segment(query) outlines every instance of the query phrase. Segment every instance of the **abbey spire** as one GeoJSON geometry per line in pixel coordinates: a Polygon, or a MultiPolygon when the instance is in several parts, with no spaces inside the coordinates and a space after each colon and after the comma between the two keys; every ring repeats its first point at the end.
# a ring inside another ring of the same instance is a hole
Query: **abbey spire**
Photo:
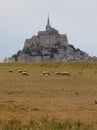
{"type": "Polygon", "coordinates": [[[49,17],[49,14],[48,16],[47,25],[46,24],[46,29],[48,32],[51,28],[49,17]]]}
{"type": "Polygon", "coordinates": [[[47,24],[51,25],[50,24],[49,16],[48,14],[48,19],[47,24]]]}

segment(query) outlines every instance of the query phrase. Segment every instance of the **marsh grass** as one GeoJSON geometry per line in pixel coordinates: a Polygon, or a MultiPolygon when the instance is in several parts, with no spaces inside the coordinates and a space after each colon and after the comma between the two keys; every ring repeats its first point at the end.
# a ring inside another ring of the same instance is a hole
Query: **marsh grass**
{"type": "MultiPolygon", "coordinates": [[[[97,123],[97,104],[95,104],[95,100],[97,100],[97,74],[93,72],[97,69],[97,62],[71,63],[65,63],[61,62],[59,63],[55,62],[57,63],[16,63],[0,64],[0,115],[1,125],[3,129],[7,130],[11,129],[16,130],[15,126],[19,126],[18,129],[21,130],[21,128],[24,130],[34,129],[45,130],[49,129],[54,130],[66,130],[64,129],[69,130],[95,130],[93,126],[97,123]],[[58,71],[68,71],[70,74],[70,76],[66,76],[56,75],[57,70],[58,71]],[[40,70],[46,70],[51,72],[51,76],[45,76],[40,73],[40,70]],[[24,76],[17,72],[21,69],[25,71],[26,69],[29,74],[29,76],[24,76]],[[45,114],[50,115],[50,119],[47,117],[43,117],[45,114]],[[11,69],[15,71],[12,73],[7,72],[11,69]],[[77,73],[82,69],[83,70],[81,74],[77,73]],[[13,125],[8,119],[12,119],[13,125]],[[22,122],[19,125],[18,121],[22,122]],[[40,119],[41,116],[42,118],[40,119]]],[[[97,130],[97,125],[96,128],[97,130]]]]}
{"type": "Polygon", "coordinates": [[[77,121],[73,124],[72,124],[68,122],[61,122],[57,120],[54,118],[50,119],[46,116],[47,117],[43,117],[38,121],[32,120],[32,119],[26,124],[22,124],[22,122],[20,120],[16,119],[11,119],[6,122],[8,123],[3,124],[3,127],[1,124],[1,130],[95,130],[95,128],[91,125],[88,124],[86,125],[80,122],[80,120],[77,121]]]}

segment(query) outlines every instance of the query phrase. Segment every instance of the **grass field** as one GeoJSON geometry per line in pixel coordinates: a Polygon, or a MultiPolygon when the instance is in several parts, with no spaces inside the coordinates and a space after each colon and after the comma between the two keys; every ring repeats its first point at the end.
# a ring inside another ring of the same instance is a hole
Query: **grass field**
{"type": "MultiPolygon", "coordinates": [[[[9,64],[1,63],[0,66],[0,123],[1,127],[10,120],[15,119],[22,122],[22,124],[26,124],[31,120],[33,120],[37,122],[44,117],[48,117],[50,121],[54,118],[56,121],[63,122],[68,122],[73,125],[75,122],[79,121],[85,124],[89,124],[94,126],[96,130],[97,130],[97,105],[94,100],[97,100],[97,74],[93,72],[97,69],[97,62],[74,63],[72,63],[74,62],[70,63],[7,63],[9,64]],[[70,76],[60,75],[56,75],[57,70],[58,71],[66,71],[70,73],[70,76]],[[29,76],[23,75],[17,72],[20,70],[26,70],[29,74],[29,76]],[[46,76],[41,73],[40,74],[40,70],[44,70],[48,71],[52,74],[47,76],[46,76]],[[8,72],[9,70],[13,70],[14,72],[12,73],[8,72]],[[82,73],[79,73],[80,70],[82,70],[82,73]]],[[[10,130],[8,129],[3,129],[6,130],[10,130]]],[[[48,129],[43,129],[46,130],[48,129]]],[[[78,130],[80,129],[75,129],[78,130]]],[[[92,130],[94,129],[89,129],[92,130]]]]}

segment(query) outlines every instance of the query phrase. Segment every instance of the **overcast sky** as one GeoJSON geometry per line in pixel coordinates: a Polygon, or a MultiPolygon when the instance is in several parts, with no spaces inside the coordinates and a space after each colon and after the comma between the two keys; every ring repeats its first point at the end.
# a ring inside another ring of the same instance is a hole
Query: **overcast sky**
{"type": "Polygon", "coordinates": [[[71,44],[75,46],[75,47],[87,52],[90,56],[97,56],[97,0],[0,0],[0,61],[2,61],[5,57],[9,57],[14,54],[18,52],[17,51],[22,49],[24,45],[24,42],[26,38],[30,38],[34,35],[35,35],[40,31],[45,30],[45,28],[47,21],[48,14],[49,12],[51,26],[59,30],[60,34],[64,34],[66,33],[68,38],[69,44],[71,44]]]}

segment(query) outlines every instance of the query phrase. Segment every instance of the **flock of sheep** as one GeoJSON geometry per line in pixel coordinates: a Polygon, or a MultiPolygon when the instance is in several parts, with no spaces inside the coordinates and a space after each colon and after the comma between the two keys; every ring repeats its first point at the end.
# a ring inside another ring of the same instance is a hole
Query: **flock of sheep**
{"type": "MultiPolygon", "coordinates": [[[[45,76],[51,76],[53,73],[57,75],[70,76],[71,74],[69,72],[65,71],[57,71],[53,72],[49,71],[40,70],[40,73],[45,76]]],[[[28,70],[18,70],[18,74],[19,73],[22,75],[29,76],[30,74],[26,71],[28,70]]],[[[7,72],[12,73],[14,72],[14,71],[12,69],[7,72]]],[[[75,95],[78,95],[80,93],[76,92],[75,91],[75,95]]],[[[82,70],[77,73],[81,74],[83,71],[82,70]]],[[[94,72],[96,75],[97,71],[97,70],[95,70],[94,72]]],[[[95,100],[94,103],[97,104],[97,100],[95,100]]]]}
{"type": "MultiPolygon", "coordinates": [[[[42,75],[47,76],[51,76],[53,72],[54,73],[57,75],[61,75],[68,76],[72,75],[68,72],[66,71],[54,71],[56,72],[48,71],[40,70],[40,73],[42,73],[42,75]]],[[[20,74],[28,76],[31,75],[26,71],[28,70],[18,70],[18,73],[22,73],[20,74]]],[[[11,69],[7,72],[13,73],[15,71],[11,69]]],[[[77,73],[81,74],[83,71],[84,70],[81,70],[77,73]]],[[[94,70],[95,75],[97,72],[97,70],[94,70]]]]}
{"type": "MultiPolygon", "coordinates": [[[[55,72],[56,75],[59,75],[70,76],[70,73],[66,71],[61,71],[63,72],[59,71],[61,72],[55,72]]],[[[41,75],[47,76],[51,76],[52,74],[52,72],[48,71],[43,71],[45,70],[39,72],[43,74],[41,75]]],[[[23,75],[29,76],[29,73],[25,70],[19,70],[18,73],[21,73],[23,75]]],[[[12,73],[14,72],[14,71],[12,69],[7,72],[12,73]]]]}
{"type": "MultiPolygon", "coordinates": [[[[18,73],[21,73],[23,75],[29,76],[29,73],[25,70],[19,70],[18,73]]],[[[14,71],[12,69],[7,72],[12,73],[14,72],[14,71]]]]}
{"type": "MultiPolygon", "coordinates": [[[[63,72],[55,72],[56,75],[61,75],[70,76],[70,73],[66,71],[61,71],[63,72]]],[[[43,75],[48,76],[46,75],[51,75],[51,72],[47,71],[39,71],[42,72],[43,75]]]]}

